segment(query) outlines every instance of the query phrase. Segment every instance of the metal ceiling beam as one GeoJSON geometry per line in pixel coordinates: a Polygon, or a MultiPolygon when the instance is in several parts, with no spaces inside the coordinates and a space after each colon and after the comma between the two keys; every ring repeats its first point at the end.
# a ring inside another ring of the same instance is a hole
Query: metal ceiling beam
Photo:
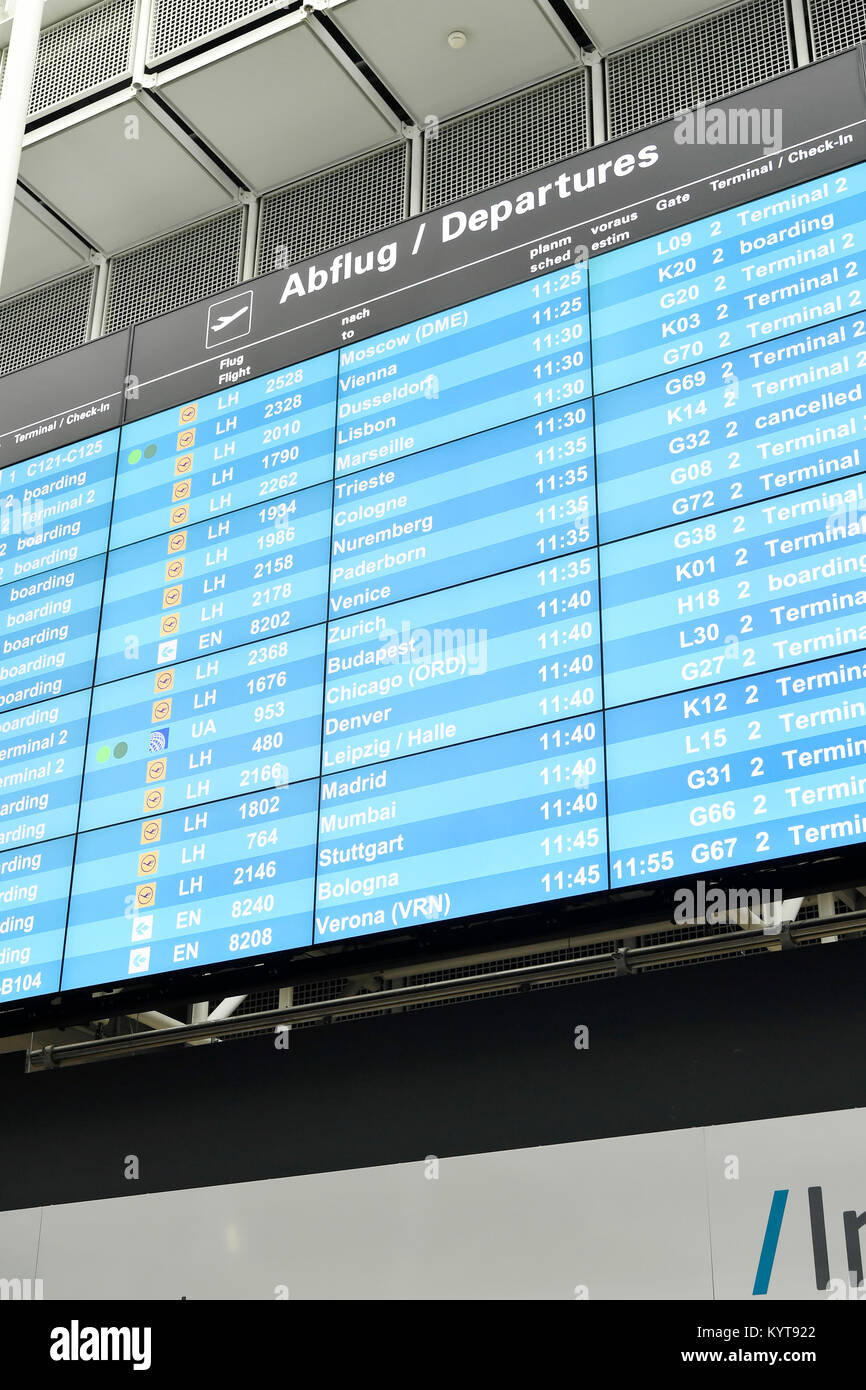
{"type": "Polygon", "coordinates": [[[132,75],[134,84],[142,86],[146,75],[146,63],[147,49],[153,10],[153,0],[138,0],[138,10],[135,23],[135,33],[133,43],[132,66],[132,75]]]}
{"type": "Polygon", "coordinates": [[[358,51],[345,34],[322,13],[309,12],[305,17],[310,29],[338,63],[399,135],[403,135],[406,127],[412,125],[411,117],[385,81],[376,73],[376,81],[372,82],[365,69],[372,73],[373,69],[358,51]]]}
{"type": "Polygon", "coordinates": [[[133,1020],[155,1030],[181,1028],[185,1026],[181,1021],[158,1011],[150,1011],[128,1015],[133,1020]]]}
{"type": "Polygon", "coordinates": [[[245,993],[237,996],[225,998],[208,1014],[206,1022],[217,1022],[228,1018],[233,1015],[239,1006],[245,1001],[248,996],[245,993]]]}
{"type": "Polygon", "coordinates": [[[587,9],[586,5],[574,6],[571,0],[536,0],[537,5],[544,10],[554,28],[569,46],[578,53],[595,50],[595,44],[581,22],[577,11],[587,9]]]}
{"type": "Polygon", "coordinates": [[[203,140],[192,135],[175,111],[164,105],[149,88],[153,85],[148,79],[148,84],[135,92],[138,101],[149,114],[195,159],[208,174],[238,202],[242,201],[242,194],[249,191],[236,171],[228,172],[228,165],[211,151],[203,140]]]}
{"type": "Polygon", "coordinates": [[[798,944],[822,940],[828,943],[866,930],[866,912],[832,920],[833,938],[827,936],[828,922],[817,919],[796,925],[786,925],[780,936],[761,929],[744,930],[655,946],[613,949],[593,957],[544,963],[409,987],[387,989],[362,995],[343,996],[335,1000],[277,1009],[216,1021],[207,1019],[179,1028],[83,1043],[47,1046],[28,1052],[27,1071],[36,1071],[136,1054],[167,1046],[197,1045],[215,1038],[226,1038],[256,1029],[282,1030],[298,1022],[324,1022],[360,1012],[374,1014],[417,1004],[457,1002],[461,997],[555,982],[565,983],[588,976],[635,977],[644,968],[700,963],[703,958],[717,959],[721,955],[739,956],[745,951],[775,953],[798,944]]]}
{"type": "Polygon", "coordinates": [[[96,250],[81,234],[72,227],[23,183],[19,181],[16,192],[16,201],[34,216],[57,237],[86,260],[90,259],[96,250]]]}
{"type": "Polygon", "coordinates": [[[805,0],[790,0],[796,64],[800,67],[808,64],[811,60],[810,47],[808,33],[808,26],[805,9],[805,0]]]}
{"type": "Polygon", "coordinates": [[[238,53],[305,23],[306,18],[302,11],[297,10],[259,24],[254,29],[241,33],[224,35],[216,45],[201,52],[197,52],[144,75],[142,85],[158,90],[162,86],[169,87],[176,80],[212,66],[220,60],[238,53]]]}

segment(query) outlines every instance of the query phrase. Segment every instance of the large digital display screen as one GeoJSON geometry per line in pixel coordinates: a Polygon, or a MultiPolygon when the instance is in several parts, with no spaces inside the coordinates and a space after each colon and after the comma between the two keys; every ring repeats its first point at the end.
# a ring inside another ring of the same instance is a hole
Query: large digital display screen
{"type": "MultiPolygon", "coordinates": [[[[203,358],[219,373],[217,389],[181,394],[203,363],[151,376],[127,400],[120,425],[5,466],[0,561],[0,1004],[563,899],[863,843],[866,838],[866,401],[866,165],[861,135],[806,181],[801,160],[750,169],[771,188],[742,202],[727,178],[703,192],[712,210],[696,217],[691,195],[655,201],[663,226],[623,233],[624,244],[581,253],[572,234],[533,243],[511,283],[452,302],[447,275],[400,301],[426,310],[379,330],[348,278],[390,270],[387,256],[332,259],[329,285],[345,284],[345,309],[323,336],[308,305],[302,335],[268,348],[280,365],[229,347],[203,358]]],[[[253,290],[207,306],[208,346],[225,333],[253,334],[253,290]]],[[[313,293],[325,271],[287,276],[282,299],[313,293]]],[[[446,241],[464,225],[449,211],[440,220],[446,241]]],[[[659,150],[647,139],[636,160],[649,167],[659,150]]],[[[517,204],[491,200],[502,221],[517,204]]],[[[143,333],[141,361],[157,351],[143,333]]]]}

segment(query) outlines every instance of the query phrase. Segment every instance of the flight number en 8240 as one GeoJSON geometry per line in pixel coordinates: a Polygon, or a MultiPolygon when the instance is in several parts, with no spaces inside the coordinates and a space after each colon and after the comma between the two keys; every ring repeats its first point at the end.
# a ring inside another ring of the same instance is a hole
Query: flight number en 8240
{"type": "Polygon", "coordinates": [[[236,899],[232,903],[231,915],[233,919],[248,917],[273,912],[275,904],[274,894],[268,893],[236,899]]]}

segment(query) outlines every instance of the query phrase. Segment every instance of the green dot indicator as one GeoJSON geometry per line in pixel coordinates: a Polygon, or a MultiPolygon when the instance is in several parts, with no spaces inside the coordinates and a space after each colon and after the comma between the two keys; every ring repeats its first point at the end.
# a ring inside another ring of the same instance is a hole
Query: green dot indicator
{"type": "Polygon", "coordinates": [[[124,757],[128,751],[128,744],[122,740],[114,747],[114,757],[119,759],[124,757]]]}
{"type": "Polygon", "coordinates": [[[155,456],[158,452],[157,445],[151,444],[144,449],[144,456],[149,459],[155,456]]]}
{"type": "Polygon", "coordinates": [[[142,453],[140,449],[133,449],[128,456],[128,461],[130,465],[135,465],[142,459],[142,453]]]}
{"type": "Polygon", "coordinates": [[[96,759],[98,763],[104,763],[109,759],[111,750],[107,747],[101,747],[96,754],[96,759]]]}

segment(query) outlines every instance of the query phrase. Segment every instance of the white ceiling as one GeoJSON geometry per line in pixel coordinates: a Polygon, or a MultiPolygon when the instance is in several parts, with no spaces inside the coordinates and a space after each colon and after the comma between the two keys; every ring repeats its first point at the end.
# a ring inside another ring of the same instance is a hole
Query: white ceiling
{"type": "Polygon", "coordinates": [[[157,86],[161,95],[254,192],[261,192],[385,143],[397,135],[396,122],[388,120],[308,26],[295,26],[210,62],[187,75],[172,79],[170,69],[157,86]]]}
{"type": "Polygon", "coordinates": [[[61,228],[48,225],[18,199],[15,204],[6,259],[0,284],[0,296],[11,296],[33,284],[55,278],[81,268],[88,263],[87,248],[76,247],[71,239],[64,238],[61,228]]]}
{"type": "Polygon", "coordinates": [[[25,144],[19,174],[25,185],[101,252],[111,254],[228,207],[233,197],[165,127],[133,96],[71,125],[49,127],[25,144]]]}
{"type": "Polygon", "coordinates": [[[416,122],[422,123],[428,114],[441,119],[573,66],[580,50],[555,20],[554,12],[541,0],[436,0],[433,4],[414,0],[350,0],[332,18],[401,101],[416,122]],[[465,33],[468,41],[462,50],[450,48],[447,37],[455,30],[465,33]]]}
{"type": "MultiPolygon", "coordinates": [[[[45,0],[41,24],[44,29],[66,18],[73,14],[90,7],[86,0],[84,4],[79,0],[45,0]]],[[[0,0],[0,9],[3,13],[0,17],[0,49],[8,44],[11,31],[11,18],[7,17],[13,6],[6,0],[6,5],[0,0]]]]}

